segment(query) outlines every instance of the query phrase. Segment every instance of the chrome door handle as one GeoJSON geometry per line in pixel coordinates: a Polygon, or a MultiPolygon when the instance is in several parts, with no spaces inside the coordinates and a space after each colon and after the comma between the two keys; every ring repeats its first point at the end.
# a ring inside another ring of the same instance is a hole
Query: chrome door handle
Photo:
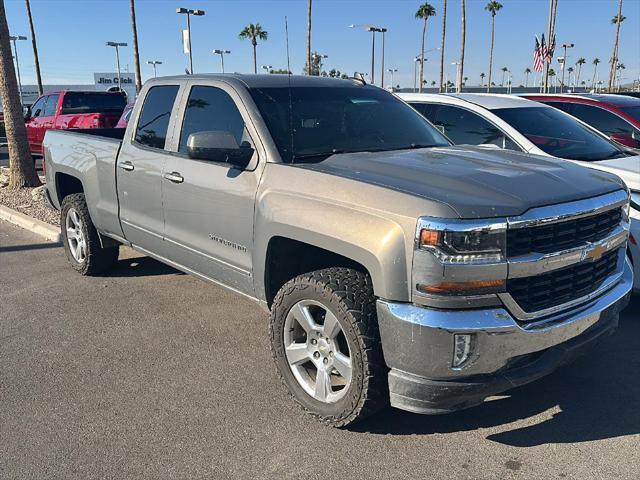
{"type": "Polygon", "coordinates": [[[166,179],[174,183],[181,183],[185,180],[184,179],[178,172],[173,172],[169,173],[166,173],[162,176],[166,179]]]}
{"type": "Polygon", "coordinates": [[[133,171],[135,167],[134,166],[131,162],[127,161],[123,161],[118,164],[119,168],[120,168],[127,171],[133,171]]]}

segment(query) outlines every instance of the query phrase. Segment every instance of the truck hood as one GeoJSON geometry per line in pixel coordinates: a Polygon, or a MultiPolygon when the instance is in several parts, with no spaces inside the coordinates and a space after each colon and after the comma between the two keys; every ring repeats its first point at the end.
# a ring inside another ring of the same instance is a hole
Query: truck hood
{"type": "Polygon", "coordinates": [[[519,215],[531,208],[587,198],[611,192],[625,187],[622,181],[614,175],[576,165],[566,161],[502,150],[452,146],[448,147],[380,152],[370,152],[335,154],[318,163],[295,165],[301,168],[317,171],[387,188],[422,197],[445,204],[455,210],[461,218],[484,218],[519,215]]]}

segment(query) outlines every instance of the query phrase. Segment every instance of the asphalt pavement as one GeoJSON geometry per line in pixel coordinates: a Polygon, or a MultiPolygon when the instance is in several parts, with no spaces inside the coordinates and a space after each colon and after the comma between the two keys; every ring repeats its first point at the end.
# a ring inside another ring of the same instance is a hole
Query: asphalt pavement
{"type": "Polygon", "coordinates": [[[62,249],[0,220],[0,478],[123,479],[213,478],[272,479],[376,479],[637,478],[640,468],[640,299],[635,299],[622,316],[619,330],[576,362],[539,381],[511,391],[475,408],[443,416],[421,416],[390,409],[350,430],[338,430],[318,424],[294,405],[277,379],[268,348],[267,317],[263,311],[250,302],[126,249],[116,270],[102,277],[82,278],[68,266],[62,249]]]}

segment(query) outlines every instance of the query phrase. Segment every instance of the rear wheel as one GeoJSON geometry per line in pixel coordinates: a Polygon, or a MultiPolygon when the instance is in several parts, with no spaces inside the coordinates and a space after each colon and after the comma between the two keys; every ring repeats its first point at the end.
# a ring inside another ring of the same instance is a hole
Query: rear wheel
{"type": "Polygon", "coordinates": [[[95,275],[103,272],[113,267],[117,261],[120,247],[116,246],[102,248],[98,234],[89,215],[84,194],[80,193],[66,196],[63,200],[61,207],[61,228],[64,248],[68,259],[74,269],[84,275],[95,275]]]}
{"type": "Polygon", "coordinates": [[[273,355],[279,374],[290,393],[303,409],[328,424],[339,427],[345,426],[369,416],[388,404],[387,369],[383,360],[376,317],[375,300],[369,275],[347,268],[330,268],[298,276],[283,286],[276,296],[271,312],[270,333],[273,355]]]}

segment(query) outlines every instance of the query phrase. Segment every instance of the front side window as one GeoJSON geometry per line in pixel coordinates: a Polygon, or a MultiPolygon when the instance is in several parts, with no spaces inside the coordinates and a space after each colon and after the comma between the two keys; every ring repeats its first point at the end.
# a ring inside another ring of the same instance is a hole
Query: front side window
{"type": "Polygon", "coordinates": [[[285,87],[251,88],[250,92],[274,140],[283,162],[314,162],[321,161],[335,153],[396,150],[450,145],[448,141],[416,111],[390,93],[372,86],[352,85],[342,86],[338,85],[327,87],[285,87]]]}
{"type": "Polygon", "coordinates": [[[622,134],[631,135],[633,131],[633,127],[623,119],[612,113],[601,108],[589,105],[579,104],[573,104],[570,108],[569,113],[595,128],[608,135],[617,134],[622,134]]]}
{"type": "Polygon", "coordinates": [[[57,105],[59,100],[59,94],[58,94],[48,96],[44,109],[42,116],[47,117],[54,116],[56,112],[57,105]]]}
{"type": "Polygon", "coordinates": [[[177,85],[164,85],[150,88],[145,98],[141,113],[140,112],[135,134],[135,141],[143,145],[154,148],[163,149],[165,148],[167,133],[173,107],[179,88],[177,85]]]}
{"type": "Polygon", "coordinates": [[[32,117],[35,118],[42,116],[43,116],[44,111],[44,107],[46,102],[47,97],[46,96],[39,99],[32,105],[31,109],[32,113],[32,117]]]}
{"type": "Polygon", "coordinates": [[[635,105],[637,106],[627,106],[619,107],[620,109],[633,118],[638,121],[640,121],[640,105],[635,105]]]}
{"type": "Polygon", "coordinates": [[[560,158],[587,161],[595,161],[621,157],[626,155],[609,141],[603,138],[568,115],[553,108],[545,107],[517,107],[491,110],[492,112],[509,124],[547,154],[560,158]]]}
{"type": "Polygon", "coordinates": [[[180,153],[187,153],[187,144],[189,135],[199,132],[227,132],[234,136],[238,145],[248,140],[245,128],[245,123],[235,103],[228,93],[219,88],[204,86],[194,86],[191,90],[188,100],[181,133],[179,149],[180,153]]]}

